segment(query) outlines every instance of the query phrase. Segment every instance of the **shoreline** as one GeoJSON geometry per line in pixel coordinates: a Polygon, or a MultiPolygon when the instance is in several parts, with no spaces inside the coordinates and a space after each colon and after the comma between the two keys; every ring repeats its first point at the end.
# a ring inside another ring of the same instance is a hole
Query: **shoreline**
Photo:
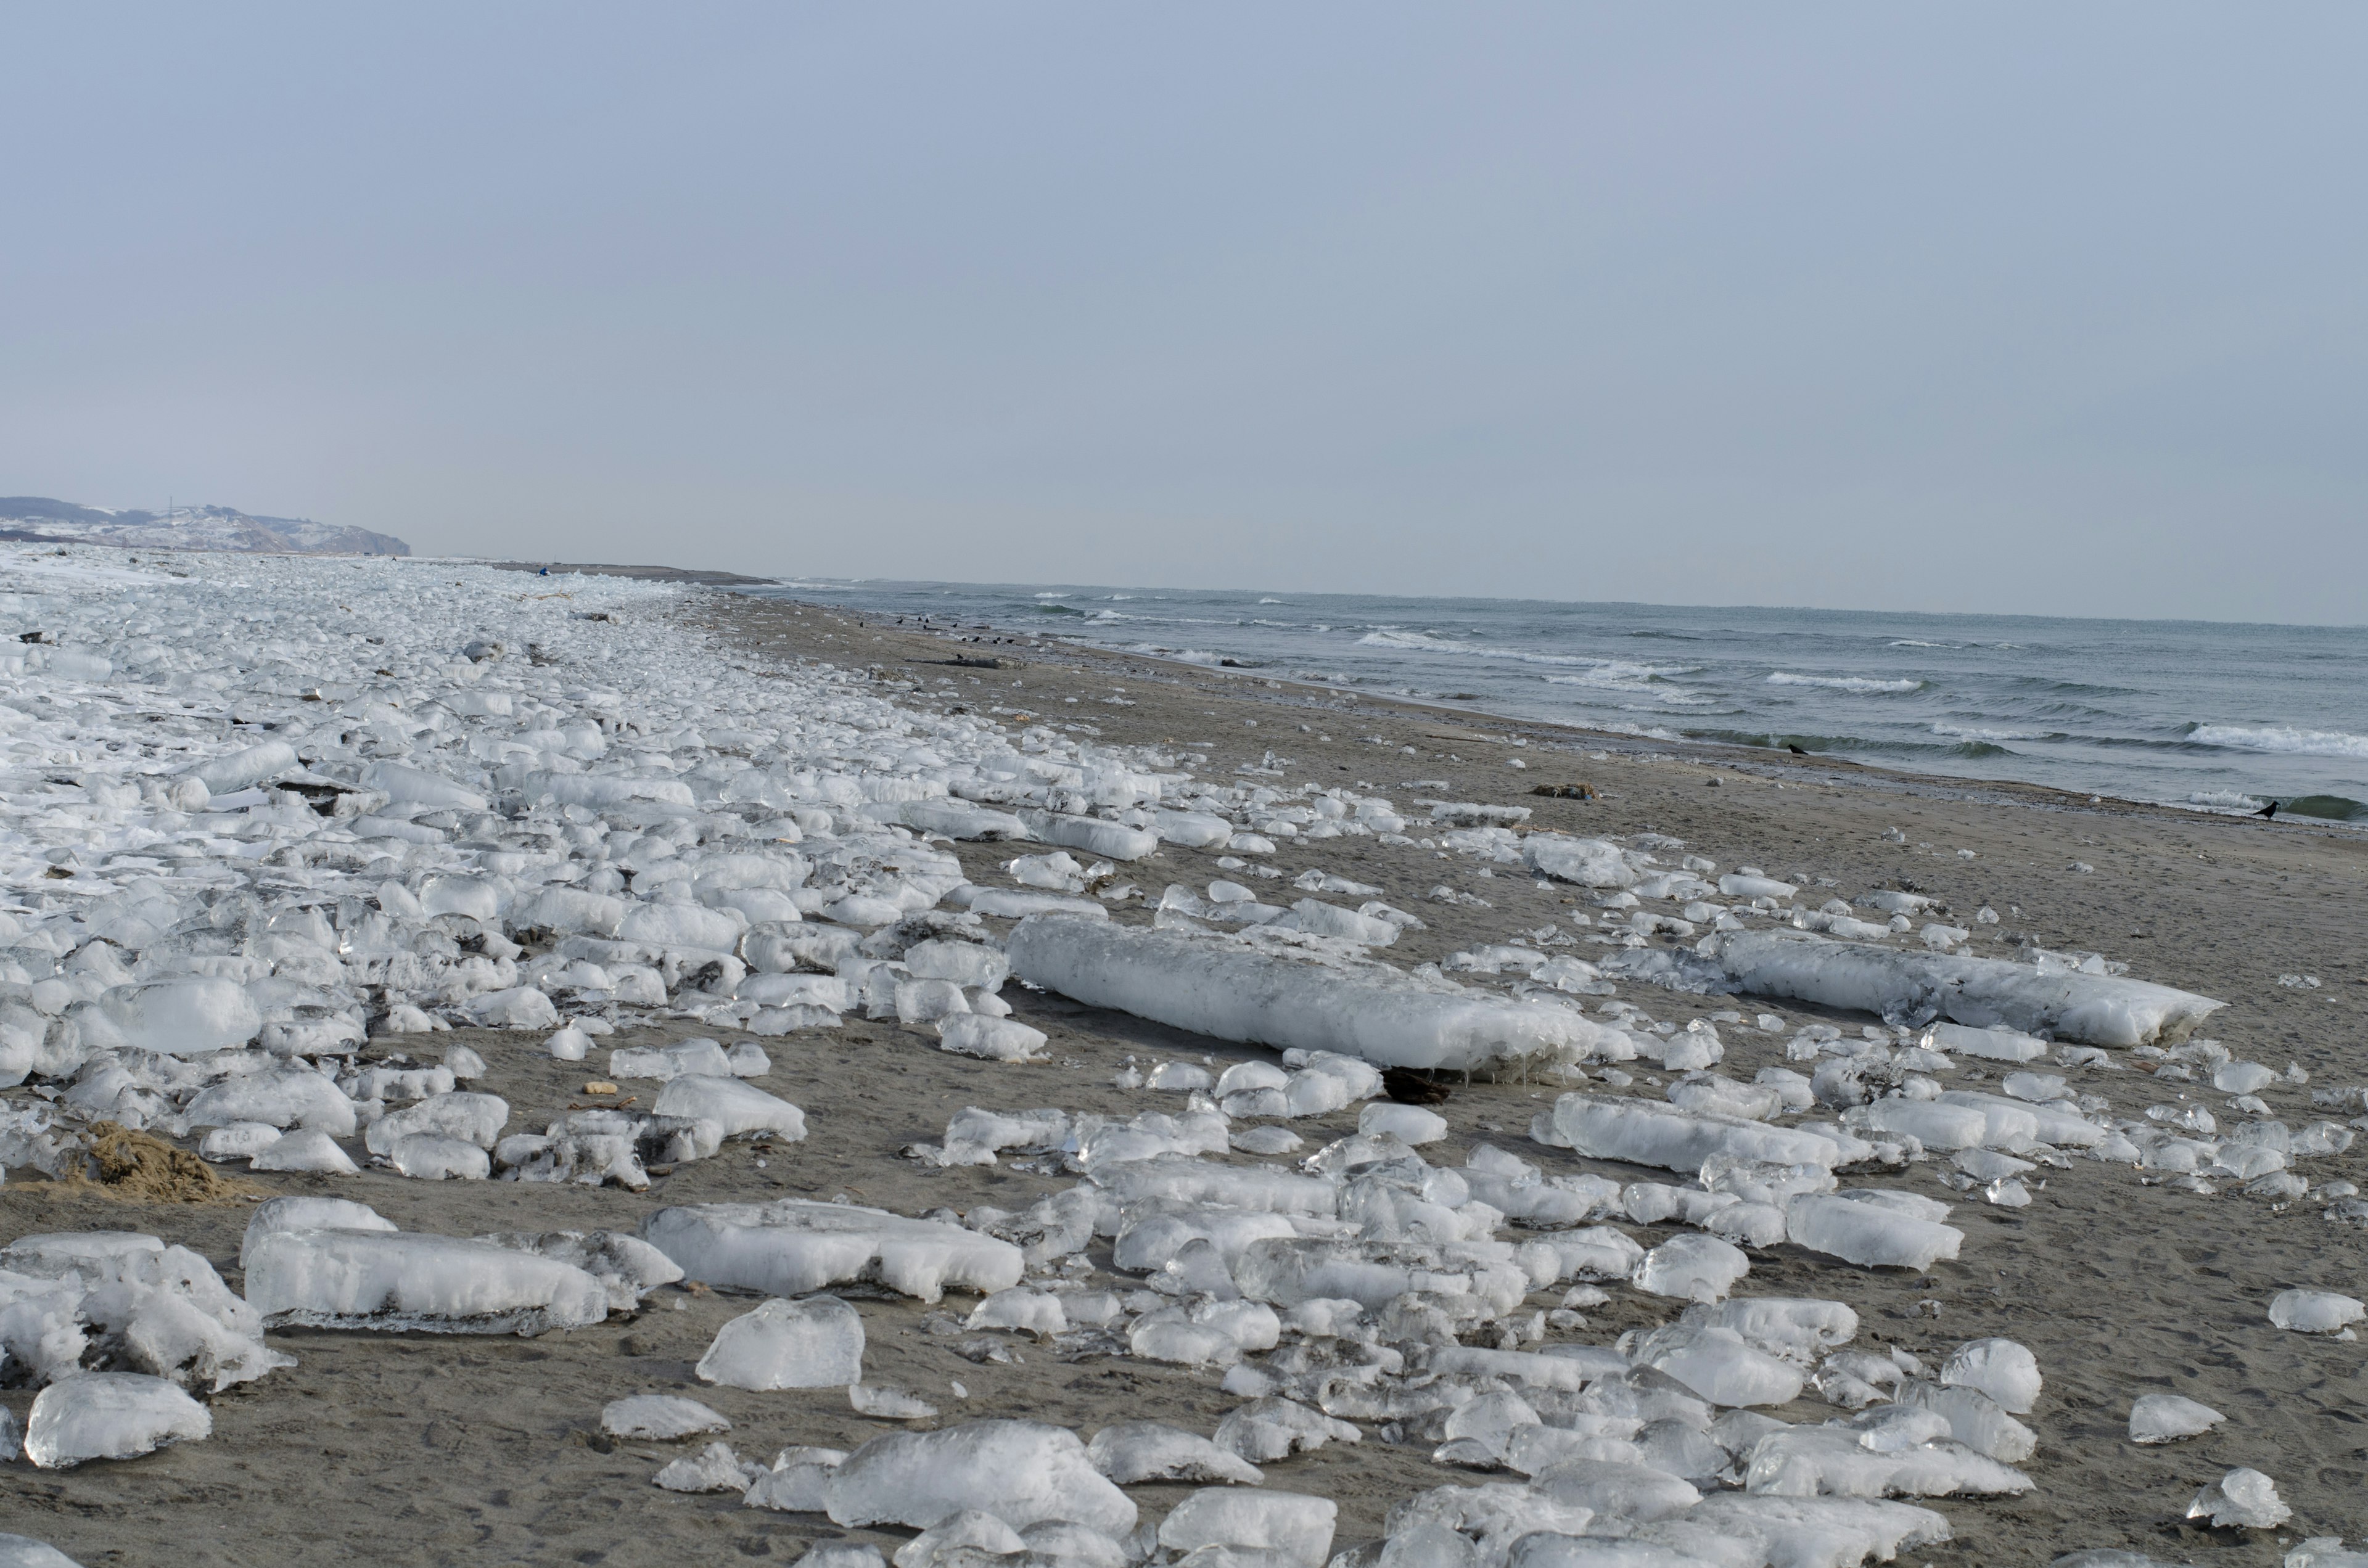
{"type": "MultiPolygon", "coordinates": [[[[1568,721],[1536,719],[1404,696],[1378,695],[1263,673],[1257,665],[1223,666],[1089,644],[1069,637],[998,633],[983,641],[958,630],[918,629],[899,624],[890,630],[954,644],[999,647],[1143,675],[1155,671],[1178,683],[1215,682],[1229,696],[1286,707],[1292,695],[1314,699],[1310,706],[1339,712],[1359,707],[1419,714],[1464,723],[1478,739],[1484,728],[1511,737],[1634,756],[1673,755],[1774,778],[1888,790],[1918,797],[1995,801],[2060,812],[2159,815],[2173,821],[2258,822],[2263,827],[2326,832],[2347,836],[2368,835],[2368,823],[2292,815],[2263,821],[2253,814],[2075,790],[2025,780],[1930,773],[1816,753],[1803,755],[1681,736],[1666,738],[1596,729],[1568,721]],[[1821,769],[1834,770],[1834,777],[1816,778],[1821,769]]],[[[882,624],[841,606],[766,595],[762,602],[797,605],[814,613],[842,617],[876,630],[882,624]]],[[[689,574],[668,580],[699,581],[689,574]]]]}

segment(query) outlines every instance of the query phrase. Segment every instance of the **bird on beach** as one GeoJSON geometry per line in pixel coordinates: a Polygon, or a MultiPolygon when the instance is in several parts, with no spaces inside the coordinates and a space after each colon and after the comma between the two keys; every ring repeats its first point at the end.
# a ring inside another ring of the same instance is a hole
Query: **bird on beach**
{"type": "Polygon", "coordinates": [[[1800,745],[1788,743],[1786,749],[1793,755],[1804,756],[1810,755],[1800,745]]]}
{"type": "Polygon", "coordinates": [[[2273,820],[2278,810],[2279,802],[2273,799],[2260,810],[2253,814],[2258,817],[2266,820],[2273,820]]]}

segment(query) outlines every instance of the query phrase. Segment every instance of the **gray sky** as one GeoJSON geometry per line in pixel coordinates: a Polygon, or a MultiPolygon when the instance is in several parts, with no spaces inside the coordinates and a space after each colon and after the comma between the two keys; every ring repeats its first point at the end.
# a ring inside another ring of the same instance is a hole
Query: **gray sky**
{"type": "Polygon", "coordinates": [[[2351,5],[1847,6],[435,5],[13,6],[0,16],[11,94],[0,150],[0,490],[122,506],[204,500],[398,532],[420,551],[638,560],[795,573],[2362,622],[2368,570],[2368,201],[2362,201],[2368,12],[2351,5]]]}

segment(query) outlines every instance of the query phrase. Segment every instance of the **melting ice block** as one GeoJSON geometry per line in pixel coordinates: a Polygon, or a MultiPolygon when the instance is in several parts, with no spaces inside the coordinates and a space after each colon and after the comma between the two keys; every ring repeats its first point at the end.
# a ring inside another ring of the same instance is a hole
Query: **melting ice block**
{"type": "Polygon", "coordinates": [[[601,1323],[610,1311],[608,1288],[587,1271],[557,1260],[480,1241],[403,1233],[289,1229],[256,1238],[248,1249],[245,1280],[249,1302],[272,1324],[400,1331],[534,1334],[601,1323]]]}
{"type": "Polygon", "coordinates": [[[0,1568],[80,1568],[79,1564],[51,1545],[29,1537],[0,1532],[0,1568]]]}
{"type": "Polygon", "coordinates": [[[2179,1041],[2225,1003],[2159,984],[2062,968],[2045,969],[2007,960],[1899,950],[1793,932],[1735,932],[1711,939],[1706,956],[1735,989],[1890,1017],[1941,1017],[1969,1027],[2049,1031],[2055,1040],[2120,1047],[2179,1041]]]}
{"type": "Polygon", "coordinates": [[[129,1372],[81,1372],[51,1381],[34,1400],[24,1437],[25,1456],[40,1469],[66,1469],[93,1459],[131,1459],[179,1440],[201,1440],[211,1434],[209,1412],[175,1383],[161,1378],[129,1372]]]}
{"type": "Polygon", "coordinates": [[[1012,933],[1007,948],[1015,976],[1079,1000],[1228,1040],[1335,1052],[1385,1066],[1457,1070],[1568,1065],[1624,1038],[1557,1004],[1508,1001],[1495,994],[1442,988],[1377,961],[1326,962],[1212,934],[1082,922],[1050,916],[1026,919],[1012,933]]]}
{"type": "Polygon", "coordinates": [[[777,1296],[797,1296],[841,1282],[875,1282],[926,1301],[938,1301],[947,1286],[987,1294],[1017,1285],[1024,1269],[1019,1247],[957,1225],[905,1217],[876,1209],[786,1199],[770,1204],[714,1204],[661,1209],[643,1221],[642,1237],[666,1254],[693,1279],[717,1286],[760,1290],[777,1296]]]}
{"type": "Polygon", "coordinates": [[[2224,1528],[2274,1528],[2291,1517],[2292,1510],[2278,1495],[2273,1480],[2260,1471],[2242,1467],[2229,1471],[2222,1479],[2200,1490],[2186,1511],[2189,1518],[2209,1517],[2214,1525],[2224,1528]]]}
{"type": "Polygon", "coordinates": [[[847,1386],[861,1381],[864,1334],[859,1313],[837,1297],[819,1296],[801,1301],[772,1300],[723,1325],[695,1369],[701,1381],[754,1391],[847,1386]]]}
{"type": "Polygon", "coordinates": [[[1136,1506],[1094,1468],[1084,1445],[1072,1431],[1033,1421],[988,1419],[933,1432],[898,1432],[866,1442],[834,1470],[825,1489],[827,1515],[839,1525],[898,1524],[925,1529],[966,1508],[987,1512],[1019,1530],[1046,1520],[1071,1520],[1113,1537],[1124,1537],[1136,1526],[1136,1506]]]}

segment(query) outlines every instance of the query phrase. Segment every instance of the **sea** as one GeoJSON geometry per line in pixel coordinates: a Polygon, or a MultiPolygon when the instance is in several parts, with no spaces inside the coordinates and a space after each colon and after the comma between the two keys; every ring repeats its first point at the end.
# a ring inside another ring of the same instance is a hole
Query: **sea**
{"type": "Polygon", "coordinates": [[[2305,626],[1093,586],[800,579],[757,591],[887,617],[1041,636],[1524,719],[1574,723],[1633,738],[1785,748],[1964,779],[2012,780],[2216,812],[2252,812],[2274,800],[2283,813],[2368,824],[2368,628],[2305,626]]]}

